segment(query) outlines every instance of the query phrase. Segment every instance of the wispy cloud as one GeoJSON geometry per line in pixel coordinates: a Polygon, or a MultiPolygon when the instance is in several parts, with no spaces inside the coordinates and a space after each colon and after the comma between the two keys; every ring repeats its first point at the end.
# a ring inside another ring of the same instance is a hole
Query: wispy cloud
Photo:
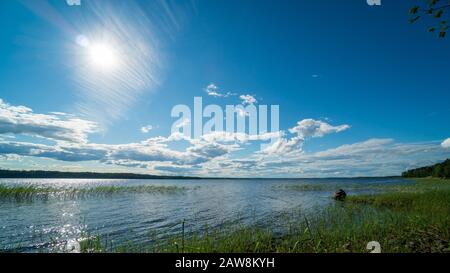
{"type": "Polygon", "coordinates": [[[245,133],[232,132],[220,131],[216,131],[206,134],[204,134],[201,139],[208,142],[233,142],[246,143],[250,141],[265,141],[269,140],[273,138],[278,138],[284,136],[284,131],[262,133],[254,135],[250,135],[245,133]]]}
{"type": "Polygon", "coordinates": [[[74,45],[75,56],[74,60],[78,65],[75,80],[79,86],[79,101],[76,107],[81,113],[106,125],[117,119],[123,118],[132,105],[144,94],[152,91],[160,82],[163,64],[161,56],[162,52],[158,46],[160,38],[151,26],[155,26],[150,17],[131,1],[126,10],[127,16],[121,15],[119,10],[120,6],[116,7],[111,5],[107,8],[103,5],[101,7],[94,3],[84,5],[94,14],[93,19],[96,24],[84,25],[82,19],[79,26],[80,32],[87,42],[87,46],[79,45],[74,45]],[[95,67],[91,63],[92,48],[97,46],[108,47],[116,57],[114,69],[106,71],[95,67]],[[92,28],[92,25],[101,26],[108,26],[108,28],[92,28]],[[126,19],[129,14],[136,20],[131,21],[126,19]]]}
{"type": "MultiPolygon", "coordinates": [[[[174,1],[152,1],[146,4],[145,11],[139,1],[129,0],[125,2],[105,1],[82,1],[82,13],[72,11],[80,7],[65,9],[48,1],[20,1],[26,7],[57,29],[65,36],[63,41],[71,41],[70,43],[58,45],[62,50],[58,52],[61,56],[61,64],[67,68],[67,78],[73,81],[78,99],[74,103],[74,108],[90,120],[94,120],[106,126],[121,118],[125,117],[130,108],[144,95],[151,94],[160,83],[163,77],[165,64],[164,59],[163,45],[171,42],[194,11],[194,4],[189,1],[184,2],[174,1]],[[115,68],[107,71],[93,67],[92,62],[92,51],[98,51],[101,55],[106,53],[101,50],[92,50],[96,48],[107,48],[114,53],[115,61],[115,68]]],[[[43,48],[42,54],[54,53],[54,48],[43,48]]],[[[65,0],[70,5],[81,3],[81,0],[65,0]]]]}
{"type": "Polygon", "coordinates": [[[96,123],[89,121],[73,117],[69,115],[59,113],[49,114],[38,114],[33,112],[30,108],[23,106],[13,106],[0,99],[0,134],[22,134],[36,137],[40,137],[58,141],[65,141],[81,143],[87,143],[88,134],[98,132],[98,127],[96,123]]]}
{"type": "MultiPolygon", "coordinates": [[[[218,98],[224,98],[234,96],[239,97],[239,100],[241,100],[241,104],[246,105],[254,104],[258,102],[255,96],[254,95],[244,94],[239,95],[238,93],[228,92],[221,92],[219,87],[215,84],[214,83],[210,83],[207,87],[204,88],[204,91],[210,96],[218,98]]],[[[245,115],[245,113],[240,113],[241,116],[245,115]]]]}
{"type": "Polygon", "coordinates": [[[214,84],[213,83],[209,84],[205,89],[205,92],[210,96],[217,97],[221,97],[225,95],[221,94],[218,91],[218,87],[214,84]]]}
{"type": "Polygon", "coordinates": [[[229,92],[223,93],[222,94],[219,90],[219,87],[213,83],[211,83],[204,89],[206,93],[210,96],[217,97],[227,97],[236,95],[237,94],[229,92]]]}
{"type": "Polygon", "coordinates": [[[234,176],[265,177],[279,176],[284,177],[333,177],[398,175],[404,170],[435,163],[443,160],[448,156],[448,152],[435,142],[411,143],[397,143],[392,139],[369,139],[364,141],[343,145],[326,150],[312,153],[286,153],[281,156],[271,157],[262,156],[257,154],[246,158],[243,165],[242,159],[228,159],[218,162],[209,162],[202,168],[206,170],[212,170],[220,168],[222,174],[226,174],[234,176]]]}
{"type": "Polygon", "coordinates": [[[151,125],[148,125],[141,127],[140,130],[142,133],[149,133],[153,128],[153,126],[151,125]]]}
{"type": "Polygon", "coordinates": [[[245,95],[240,95],[240,97],[238,97],[242,100],[242,104],[246,105],[253,104],[257,103],[257,101],[255,97],[251,95],[247,95],[249,94],[245,95]]]}

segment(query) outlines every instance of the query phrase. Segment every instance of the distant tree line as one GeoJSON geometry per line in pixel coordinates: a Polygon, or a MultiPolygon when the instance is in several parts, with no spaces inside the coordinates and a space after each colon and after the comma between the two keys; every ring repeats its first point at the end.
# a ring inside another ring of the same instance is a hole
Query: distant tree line
{"type": "Polygon", "coordinates": [[[58,178],[62,179],[66,178],[83,179],[186,179],[194,177],[176,176],[170,176],[150,175],[144,174],[122,173],[106,173],[84,172],[70,172],[48,171],[37,170],[33,171],[15,170],[6,170],[0,169],[0,178],[58,178]]]}
{"type": "Polygon", "coordinates": [[[402,173],[403,178],[404,177],[431,177],[429,176],[436,177],[445,178],[449,179],[450,177],[450,159],[446,159],[444,162],[429,166],[408,170],[402,173]]]}

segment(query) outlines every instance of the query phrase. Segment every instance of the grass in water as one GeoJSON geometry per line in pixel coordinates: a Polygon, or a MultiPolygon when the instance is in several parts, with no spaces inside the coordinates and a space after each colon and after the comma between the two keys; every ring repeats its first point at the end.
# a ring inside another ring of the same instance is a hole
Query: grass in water
{"type": "Polygon", "coordinates": [[[284,231],[267,228],[243,226],[235,228],[223,228],[196,234],[185,235],[184,228],[182,233],[156,245],[146,246],[129,244],[118,246],[113,246],[103,241],[98,237],[94,237],[93,242],[84,242],[89,248],[81,248],[82,252],[218,252],[226,253],[271,252],[291,253],[296,252],[369,252],[366,248],[368,241],[378,241],[381,245],[382,252],[450,252],[450,180],[420,179],[414,184],[402,185],[393,187],[391,192],[373,195],[355,196],[349,196],[345,202],[339,202],[310,214],[271,220],[283,223],[284,231]]]}
{"type": "MultiPolygon", "coordinates": [[[[414,183],[408,184],[390,184],[373,182],[369,183],[350,183],[346,182],[344,185],[346,190],[349,191],[362,190],[374,192],[395,191],[416,191],[420,189],[419,185],[414,183]]],[[[335,191],[341,188],[343,184],[336,182],[331,183],[314,183],[310,184],[302,183],[283,184],[272,186],[276,189],[298,191],[335,191]]],[[[428,189],[433,185],[440,188],[445,184],[435,181],[429,183],[425,187],[421,187],[428,189]]]]}
{"type": "Polygon", "coordinates": [[[301,191],[322,191],[336,188],[336,186],[334,185],[313,184],[312,184],[286,184],[282,185],[278,185],[274,186],[275,188],[280,189],[290,190],[301,191]]]}
{"type": "Polygon", "coordinates": [[[187,187],[171,186],[141,185],[139,186],[100,186],[85,188],[76,188],[64,187],[60,188],[54,187],[42,187],[34,185],[20,186],[9,186],[0,184],[0,200],[26,201],[41,200],[45,200],[49,198],[65,198],[69,199],[86,197],[91,196],[99,197],[100,196],[109,196],[122,193],[151,193],[155,194],[178,193],[187,190],[187,187]]]}

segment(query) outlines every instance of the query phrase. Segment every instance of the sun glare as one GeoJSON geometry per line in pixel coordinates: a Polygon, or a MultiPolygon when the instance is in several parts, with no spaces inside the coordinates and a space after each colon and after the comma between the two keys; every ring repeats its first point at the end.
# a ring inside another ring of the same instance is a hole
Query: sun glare
{"type": "Polygon", "coordinates": [[[105,44],[94,44],[90,46],[89,47],[89,56],[94,66],[102,70],[113,70],[118,67],[119,59],[117,53],[114,49],[109,46],[105,44]]]}

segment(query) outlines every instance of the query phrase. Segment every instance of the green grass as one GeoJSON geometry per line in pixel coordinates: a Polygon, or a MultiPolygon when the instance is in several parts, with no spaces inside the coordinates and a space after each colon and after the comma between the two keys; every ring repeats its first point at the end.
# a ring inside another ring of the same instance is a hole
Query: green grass
{"type": "Polygon", "coordinates": [[[202,233],[186,234],[184,232],[151,246],[128,244],[116,246],[98,237],[93,237],[82,244],[82,252],[220,252],[224,253],[243,252],[280,252],[284,253],[307,252],[369,252],[366,248],[368,242],[377,241],[381,244],[382,252],[450,252],[450,181],[437,179],[420,179],[415,183],[391,187],[389,192],[375,195],[349,196],[345,202],[337,202],[329,206],[305,215],[299,211],[285,217],[270,219],[275,223],[282,226],[281,230],[269,227],[243,226],[210,230],[202,233]]]}
{"type": "MultiPolygon", "coordinates": [[[[319,183],[321,184],[316,183],[312,184],[300,183],[291,183],[293,184],[288,184],[274,185],[273,187],[276,189],[286,190],[293,191],[336,191],[342,187],[342,184],[336,183],[319,183]]],[[[404,185],[389,185],[377,183],[363,184],[355,183],[351,183],[345,182],[345,190],[348,191],[362,190],[379,191],[389,190],[393,187],[400,186],[404,185]]]]}
{"type": "Polygon", "coordinates": [[[49,198],[57,198],[72,199],[93,196],[98,197],[105,196],[109,196],[122,193],[142,193],[163,194],[178,193],[187,190],[187,187],[171,186],[159,186],[151,185],[129,186],[98,186],[86,188],[64,187],[59,188],[55,187],[30,185],[24,186],[9,186],[0,184],[0,200],[4,200],[21,202],[24,201],[45,200],[49,198]]]}
{"type": "Polygon", "coordinates": [[[305,183],[295,183],[275,185],[273,187],[277,189],[295,191],[336,191],[343,187],[348,192],[362,190],[376,192],[398,191],[405,192],[409,192],[413,191],[416,192],[422,190],[428,190],[434,188],[439,189],[443,189],[444,186],[450,189],[450,183],[445,182],[445,180],[439,179],[429,178],[426,183],[423,181],[419,183],[390,184],[374,182],[366,183],[349,183],[347,182],[343,185],[337,182],[329,183],[313,183],[309,184],[305,183]]]}

